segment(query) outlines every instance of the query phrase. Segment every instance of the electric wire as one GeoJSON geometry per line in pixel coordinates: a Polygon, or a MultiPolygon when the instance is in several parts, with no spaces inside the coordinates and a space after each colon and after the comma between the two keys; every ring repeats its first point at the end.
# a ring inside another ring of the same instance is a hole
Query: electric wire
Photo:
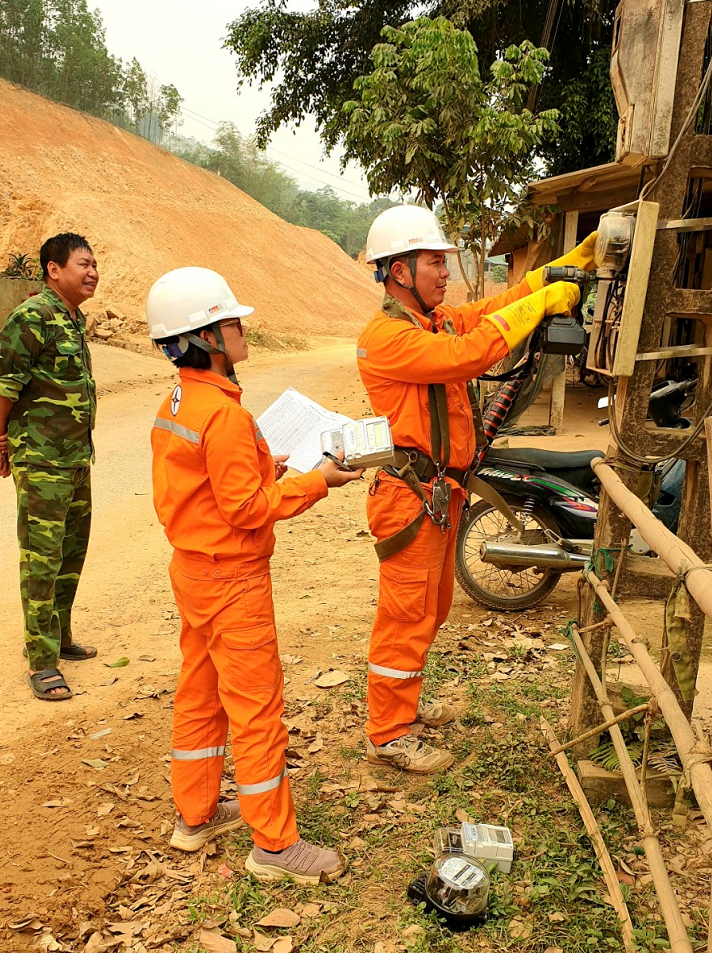
{"type": "Polygon", "coordinates": [[[682,442],[674,451],[658,457],[641,455],[632,450],[621,438],[618,429],[615,405],[615,397],[612,379],[608,388],[608,401],[610,412],[610,425],[614,440],[618,447],[633,464],[644,466],[654,466],[669,460],[679,458],[681,454],[697,437],[704,427],[704,420],[712,414],[712,401],[700,417],[696,425],[689,436],[685,438],[682,442]]]}
{"type": "Polygon", "coordinates": [[[660,181],[669,168],[671,161],[688,129],[696,115],[700,105],[706,94],[712,80],[712,60],[711,60],[702,79],[696,95],[675,141],[671,148],[659,174],[642,189],[639,199],[643,200],[660,181]]]}
{"type": "MultiPolygon", "coordinates": [[[[360,185],[339,175],[332,173],[270,146],[269,150],[264,150],[265,154],[274,153],[314,170],[324,176],[332,178],[341,184],[346,183],[359,189],[360,185]]],[[[188,119],[201,124],[214,132],[219,128],[220,123],[204,116],[187,107],[183,106],[181,112],[188,115],[188,119]]],[[[324,186],[331,186],[327,182],[288,165],[281,160],[274,161],[292,172],[320,183],[324,186]]],[[[341,186],[341,191],[362,202],[369,202],[361,196],[341,186]]]]}

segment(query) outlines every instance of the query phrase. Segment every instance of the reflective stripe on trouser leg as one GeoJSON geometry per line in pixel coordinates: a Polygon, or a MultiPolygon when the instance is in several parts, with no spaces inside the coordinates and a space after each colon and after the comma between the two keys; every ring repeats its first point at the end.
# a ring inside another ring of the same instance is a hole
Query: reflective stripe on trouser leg
{"type": "MultiPolygon", "coordinates": [[[[300,839],[284,759],[289,736],[282,720],[283,706],[282,692],[283,676],[277,645],[269,575],[263,575],[244,581],[218,580],[196,582],[173,570],[174,585],[185,595],[188,590],[195,594],[192,614],[209,618],[210,630],[208,652],[217,672],[219,698],[229,721],[236,784],[243,819],[252,827],[255,844],[266,849],[282,849],[300,839]]],[[[205,747],[219,743],[218,738],[202,743],[205,747]]]]}
{"type": "MultiPolygon", "coordinates": [[[[449,609],[452,598],[454,575],[454,554],[462,497],[454,495],[450,507],[451,528],[444,535],[427,518],[414,541],[406,548],[380,564],[379,600],[369,649],[368,690],[369,719],[366,726],[367,735],[378,746],[408,733],[410,725],[416,718],[418,702],[422,687],[422,673],[430,646],[449,609]]],[[[404,484],[381,483],[374,496],[368,498],[367,507],[371,533],[382,540],[404,526],[417,513],[418,505],[415,496],[404,484]]]]}

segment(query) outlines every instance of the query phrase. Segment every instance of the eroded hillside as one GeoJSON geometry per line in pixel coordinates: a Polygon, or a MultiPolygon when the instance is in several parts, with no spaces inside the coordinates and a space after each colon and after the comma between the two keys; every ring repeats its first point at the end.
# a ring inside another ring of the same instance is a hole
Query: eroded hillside
{"type": "Polygon", "coordinates": [[[225,275],[242,301],[256,306],[255,320],[268,330],[310,335],[355,335],[381,299],[369,275],[323,234],[288,224],[228,182],[110,124],[40,97],[0,80],[0,257],[10,252],[36,253],[43,238],[66,229],[82,233],[90,240],[100,262],[101,282],[90,309],[96,314],[108,308],[133,320],[143,316],[146,295],[154,279],[174,267],[194,264],[209,267],[225,275]]]}

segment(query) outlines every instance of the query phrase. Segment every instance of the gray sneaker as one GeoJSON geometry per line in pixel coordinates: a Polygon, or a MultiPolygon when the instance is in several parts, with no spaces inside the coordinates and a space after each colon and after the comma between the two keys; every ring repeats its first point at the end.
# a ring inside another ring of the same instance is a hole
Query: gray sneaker
{"type": "Polygon", "coordinates": [[[243,825],[238,801],[219,802],[216,812],[208,822],[193,826],[188,825],[179,813],[173,834],[170,841],[170,846],[183,851],[192,852],[199,849],[212,838],[219,835],[236,829],[243,825]]]}
{"type": "Polygon", "coordinates": [[[368,739],[367,744],[366,760],[371,763],[394,766],[407,772],[422,774],[430,774],[448,769],[454,763],[454,756],[448,752],[431,746],[418,739],[415,735],[408,734],[381,746],[376,746],[368,739]]]}
{"type": "Polygon", "coordinates": [[[419,699],[416,721],[430,727],[438,727],[451,722],[455,719],[456,715],[455,709],[451,704],[443,703],[437,700],[426,703],[423,699],[419,699]]]}
{"type": "Polygon", "coordinates": [[[342,875],[346,867],[346,859],[339,853],[310,844],[301,839],[279,853],[273,853],[262,849],[255,845],[245,861],[246,870],[261,880],[271,881],[286,878],[304,884],[316,885],[323,880],[332,880],[342,875]]]}

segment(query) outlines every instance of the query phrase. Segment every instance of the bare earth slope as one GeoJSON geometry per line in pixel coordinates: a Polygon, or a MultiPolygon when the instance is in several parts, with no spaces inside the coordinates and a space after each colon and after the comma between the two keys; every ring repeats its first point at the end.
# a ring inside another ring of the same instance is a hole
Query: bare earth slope
{"type": "Polygon", "coordinates": [[[72,230],[87,235],[100,261],[101,281],[91,312],[108,308],[132,318],[143,317],[146,294],[154,280],[170,269],[191,264],[209,267],[225,275],[243,301],[257,307],[256,320],[269,330],[306,334],[355,335],[380,301],[374,283],[339,247],[319,232],[289,225],[228,182],[107,123],[0,81],[0,260],[9,252],[35,253],[43,239],[59,231],[72,230]]]}

